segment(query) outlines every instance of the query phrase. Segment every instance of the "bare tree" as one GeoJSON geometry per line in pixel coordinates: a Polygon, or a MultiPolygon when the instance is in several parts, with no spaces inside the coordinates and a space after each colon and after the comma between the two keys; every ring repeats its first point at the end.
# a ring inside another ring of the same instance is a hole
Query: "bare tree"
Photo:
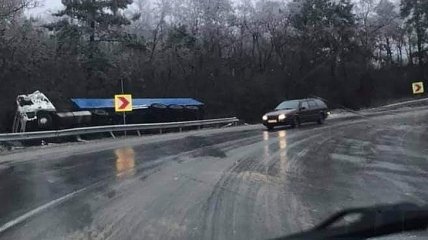
{"type": "Polygon", "coordinates": [[[32,8],[37,6],[39,2],[32,0],[0,0],[0,24],[4,23],[4,21],[9,21],[15,17],[21,14],[22,14],[23,10],[27,8],[32,8]]]}

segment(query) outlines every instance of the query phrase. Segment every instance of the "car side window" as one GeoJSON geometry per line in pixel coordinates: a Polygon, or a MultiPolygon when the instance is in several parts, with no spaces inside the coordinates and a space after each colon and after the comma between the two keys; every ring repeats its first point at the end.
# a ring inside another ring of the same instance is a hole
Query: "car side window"
{"type": "Polygon", "coordinates": [[[318,107],[315,101],[311,100],[310,99],[309,104],[310,108],[313,109],[317,108],[318,107]]]}
{"type": "Polygon", "coordinates": [[[326,104],[322,101],[321,100],[317,100],[316,102],[318,106],[322,107],[323,108],[327,108],[326,104]]]}
{"type": "Polygon", "coordinates": [[[301,103],[301,108],[309,109],[309,106],[307,101],[305,101],[301,103]]]}

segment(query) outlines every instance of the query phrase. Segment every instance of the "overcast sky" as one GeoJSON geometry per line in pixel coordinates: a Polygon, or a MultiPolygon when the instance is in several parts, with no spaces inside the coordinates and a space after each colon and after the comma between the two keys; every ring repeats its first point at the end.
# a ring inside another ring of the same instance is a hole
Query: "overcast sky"
{"type": "MultiPolygon", "coordinates": [[[[38,0],[40,4],[40,7],[39,7],[25,11],[28,16],[37,17],[49,18],[51,14],[55,12],[63,7],[61,0],[38,0]]],[[[390,0],[397,3],[401,0],[390,0]]],[[[352,0],[355,1],[359,1],[357,0],[352,0]]],[[[285,1],[287,0],[282,0],[285,1]]]]}
{"type": "Polygon", "coordinates": [[[63,7],[61,0],[38,0],[40,6],[36,8],[30,9],[26,11],[26,15],[34,17],[49,17],[49,15],[50,15],[63,7]]]}

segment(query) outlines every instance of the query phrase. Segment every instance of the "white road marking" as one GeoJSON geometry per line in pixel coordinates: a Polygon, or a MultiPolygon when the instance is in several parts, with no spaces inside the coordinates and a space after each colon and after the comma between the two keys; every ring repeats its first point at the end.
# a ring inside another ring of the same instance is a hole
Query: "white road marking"
{"type": "Polygon", "coordinates": [[[82,192],[86,190],[88,188],[84,188],[77,190],[59,198],[49,202],[34,209],[6,223],[0,227],[0,233],[1,233],[18,224],[36,215],[49,208],[59,204],[62,202],[67,200],[82,192]]]}

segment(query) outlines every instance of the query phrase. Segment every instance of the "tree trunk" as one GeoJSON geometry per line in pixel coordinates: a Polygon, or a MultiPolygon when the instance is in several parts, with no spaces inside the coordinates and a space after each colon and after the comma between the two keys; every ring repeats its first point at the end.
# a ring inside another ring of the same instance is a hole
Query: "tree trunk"
{"type": "Polygon", "coordinates": [[[388,37],[384,38],[386,39],[386,46],[387,56],[387,60],[388,64],[392,64],[393,63],[392,54],[391,46],[390,41],[388,37]]]}
{"type": "Polygon", "coordinates": [[[412,67],[413,63],[413,53],[411,41],[410,36],[408,38],[408,53],[409,65],[411,65],[412,67]]]}
{"type": "Polygon", "coordinates": [[[425,32],[425,30],[420,28],[419,23],[416,28],[417,36],[417,43],[418,59],[418,63],[420,71],[420,76],[423,80],[424,77],[423,60],[423,36],[425,32]]]}
{"type": "MultiPolygon", "coordinates": [[[[87,90],[90,91],[90,90],[95,88],[95,83],[93,83],[93,62],[95,47],[95,24],[96,26],[95,19],[95,14],[96,14],[94,10],[91,10],[90,15],[91,13],[90,27],[89,46],[89,50],[88,59],[89,64],[87,68],[87,75],[86,77],[88,82],[87,86],[87,90]]],[[[95,5],[95,0],[92,0],[92,4],[95,5]]]]}
{"type": "Polygon", "coordinates": [[[400,42],[397,45],[398,54],[397,57],[397,61],[401,67],[403,63],[402,60],[402,41],[398,41],[400,42]]]}

